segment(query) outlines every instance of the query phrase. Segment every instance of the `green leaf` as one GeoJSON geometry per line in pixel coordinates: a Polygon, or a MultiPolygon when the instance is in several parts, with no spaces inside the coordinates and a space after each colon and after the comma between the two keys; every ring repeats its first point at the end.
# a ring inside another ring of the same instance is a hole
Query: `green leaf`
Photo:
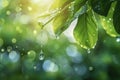
{"type": "Polygon", "coordinates": [[[55,34],[58,36],[65,30],[67,29],[65,28],[68,28],[72,21],[76,19],[77,17],[78,19],[78,15],[79,16],[86,12],[86,8],[87,9],[85,5],[84,7],[85,3],[84,1],[84,4],[82,3],[81,7],[75,12],[74,13],[75,9],[74,11],[75,6],[74,2],[69,3],[71,4],[65,5],[67,6],[63,8],[62,12],[58,15],[57,15],[53,21],[53,26],[55,34]]]}
{"type": "Polygon", "coordinates": [[[53,28],[56,35],[58,36],[67,28],[68,28],[71,22],[71,19],[73,15],[73,9],[72,11],[73,7],[72,3],[71,3],[67,5],[66,6],[66,7],[62,9],[60,13],[54,18],[53,23],[53,28]],[[68,7],[68,5],[69,5],[69,6],[68,7]]]}
{"type": "MultiPolygon", "coordinates": [[[[111,7],[107,16],[106,17],[97,15],[96,17],[99,17],[100,21],[100,24],[98,25],[101,25],[108,35],[113,36],[111,37],[115,37],[119,35],[116,31],[113,24],[113,15],[115,3],[113,3],[111,7]]],[[[99,20],[98,19],[98,21],[99,21],[99,20]]]]}
{"type": "Polygon", "coordinates": [[[89,10],[88,12],[83,14],[80,16],[79,16],[77,25],[74,30],[74,36],[77,42],[77,43],[81,45],[81,47],[86,48],[84,49],[94,48],[95,45],[97,41],[98,37],[98,32],[96,24],[94,23],[94,19],[92,11],[89,10]]]}
{"type": "Polygon", "coordinates": [[[75,13],[84,5],[86,5],[84,4],[88,1],[86,0],[75,0],[74,9],[74,13],[75,13]]]}
{"type": "Polygon", "coordinates": [[[115,10],[113,16],[113,22],[115,30],[120,34],[120,1],[118,1],[116,5],[115,10]]]}
{"type": "Polygon", "coordinates": [[[97,13],[104,16],[107,16],[109,10],[112,2],[111,0],[91,0],[91,5],[93,10],[97,13]]]}

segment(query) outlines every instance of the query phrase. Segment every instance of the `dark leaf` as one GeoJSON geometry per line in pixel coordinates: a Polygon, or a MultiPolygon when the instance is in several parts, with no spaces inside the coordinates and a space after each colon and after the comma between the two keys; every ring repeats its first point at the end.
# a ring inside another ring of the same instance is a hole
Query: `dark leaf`
{"type": "Polygon", "coordinates": [[[113,22],[115,30],[120,34],[120,1],[118,1],[116,5],[115,10],[113,16],[113,22]]]}
{"type": "Polygon", "coordinates": [[[97,13],[104,16],[107,16],[109,10],[111,5],[112,1],[108,0],[91,0],[91,5],[93,10],[97,13]]]}

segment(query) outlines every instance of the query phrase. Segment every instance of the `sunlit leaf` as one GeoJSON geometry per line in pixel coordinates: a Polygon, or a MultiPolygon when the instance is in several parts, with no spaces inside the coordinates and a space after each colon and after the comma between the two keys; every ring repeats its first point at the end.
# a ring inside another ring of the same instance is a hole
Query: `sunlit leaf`
{"type": "Polygon", "coordinates": [[[75,12],[79,10],[86,2],[88,0],[75,0],[75,2],[74,9],[75,7],[74,12],[75,12]]]}
{"type": "Polygon", "coordinates": [[[77,43],[81,45],[81,47],[88,49],[90,48],[94,48],[95,45],[97,41],[98,37],[98,33],[96,24],[94,22],[94,18],[92,13],[93,12],[89,10],[89,11],[85,13],[80,16],[79,16],[77,25],[74,30],[74,35],[77,42],[77,43]]]}
{"type": "Polygon", "coordinates": [[[61,13],[57,13],[59,14],[54,18],[53,23],[53,28],[56,35],[60,35],[70,24],[71,22],[71,18],[73,14],[73,10],[72,12],[73,8],[72,3],[71,4],[70,3],[68,7],[68,5],[64,8],[62,8],[64,9],[59,12],[61,13]]]}
{"type": "Polygon", "coordinates": [[[115,30],[120,34],[120,1],[118,1],[116,5],[115,10],[113,16],[113,22],[115,30]]]}
{"type": "MultiPolygon", "coordinates": [[[[114,28],[113,21],[113,15],[115,3],[111,6],[111,7],[107,17],[101,16],[100,15],[100,19],[101,23],[100,23],[104,29],[107,33],[108,34],[113,37],[119,36],[118,35],[118,34],[114,28]]],[[[117,23],[119,23],[118,21],[117,23]]]]}

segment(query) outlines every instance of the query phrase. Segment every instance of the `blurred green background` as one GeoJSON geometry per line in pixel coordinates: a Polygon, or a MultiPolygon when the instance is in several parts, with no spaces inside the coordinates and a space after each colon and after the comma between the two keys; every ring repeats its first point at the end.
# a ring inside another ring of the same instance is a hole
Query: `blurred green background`
{"type": "MultiPolygon", "coordinates": [[[[28,3],[31,5],[27,6],[29,4],[26,4],[28,0],[12,0],[14,1],[8,0],[0,0],[0,80],[120,80],[120,69],[119,71],[120,65],[120,39],[119,37],[115,38],[111,37],[108,35],[106,33],[103,29],[99,29],[99,34],[98,41],[94,49],[91,49],[87,50],[82,48],[78,45],[75,42],[73,37],[71,38],[72,31],[68,29],[65,33],[56,38],[53,33],[51,29],[51,26],[49,25],[42,30],[41,30],[40,26],[36,20],[37,20],[35,15],[39,14],[41,12],[35,12],[36,11],[37,11],[36,7],[33,12],[33,8],[31,6],[34,6],[35,4],[28,3]]],[[[73,25],[70,26],[74,26],[74,23],[73,25]]]]}

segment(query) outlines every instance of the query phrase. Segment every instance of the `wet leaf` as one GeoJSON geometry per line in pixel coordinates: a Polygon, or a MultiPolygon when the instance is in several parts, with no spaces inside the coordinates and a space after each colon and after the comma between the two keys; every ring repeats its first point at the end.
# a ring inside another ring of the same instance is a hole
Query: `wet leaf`
{"type": "Polygon", "coordinates": [[[75,7],[74,11],[75,13],[83,6],[84,6],[87,0],[75,0],[75,2],[74,9],[75,7]]]}
{"type": "Polygon", "coordinates": [[[120,1],[118,1],[116,5],[115,10],[113,16],[113,24],[116,31],[120,34],[120,1]]]}
{"type": "Polygon", "coordinates": [[[91,0],[91,5],[93,10],[97,13],[104,16],[107,16],[109,10],[112,2],[111,0],[91,0]]]}
{"type": "Polygon", "coordinates": [[[89,11],[85,13],[80,16],[79,16],[77,25],[74,30],[74,35],[77,42],[77,43],[81,45],[81,47],[88,49],[90,48],[94,48],[95,45],[97,41],[98,37],[98,33],[96,24],[94,22],[94,18],[92,13],[93,12],[89,10],[89,11]]]}
{"type": "MultiPolygon", "coordinates": [[[[119,36],[118,35],[118,34],[115,29],[113,23],[113,16],[115,3],[113,4],[112,5],[108,14],[108,16],[104,17],[105,16],[100,16],[100,26],[101,24],[103,28],[107,33],[108,34],[113,37],[119,36]]],[[[117,21],[117,23],[118,23],[118,22],[117,21]]]]}
{"type": "Polygon", "coordinates": [[[70,6],[67,5],[64,9],[63,7],[63,11],[62,9],[61,12],[54,18],[53,23],[53,28],[56,35],[58,36],[67,28],[68,28],[71,22],[71,18],[73,14],[73,10],[72,12],[73,6],[70,4],[69,3],[70,6]],[[67,8],[67,6],[68,6],[68,7],[67,8]]]}

